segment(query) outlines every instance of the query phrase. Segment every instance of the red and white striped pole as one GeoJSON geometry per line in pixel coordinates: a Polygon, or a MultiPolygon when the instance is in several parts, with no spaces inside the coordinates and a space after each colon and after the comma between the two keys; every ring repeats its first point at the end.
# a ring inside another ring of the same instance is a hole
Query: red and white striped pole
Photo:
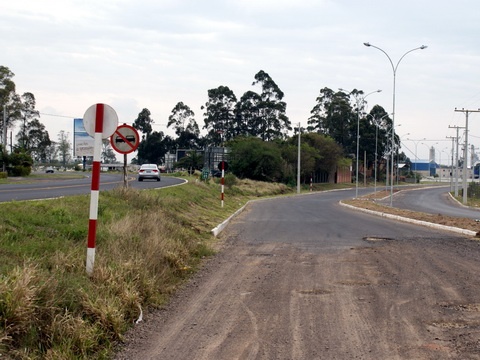
{"type": "Polygon", "coordinates": [[[96,104],[95,124],[94,147],[91,189],[90,206],[89,225],[88,234],[87,249],[86,270],[88,275],[92,275],[95,259],[95,250],[96,232],[98,212],[100,177],[102,143],[102,139],[104,116],[104,104],[96,104]]]}
{"type": "Polygon", "coordinates": [[[224,162],[222,159],[221,168],[221,205],[222,209],[224,205],[224,174],[225,176],[224,167],[224,162]]]}

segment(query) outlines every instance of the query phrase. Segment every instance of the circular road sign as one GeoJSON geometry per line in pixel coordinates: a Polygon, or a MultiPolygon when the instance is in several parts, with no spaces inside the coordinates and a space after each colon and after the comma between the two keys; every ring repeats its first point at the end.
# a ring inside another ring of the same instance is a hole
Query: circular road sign
{"type": "Polygon", "coordinates": [[[113,149],[122,154],[126,154],[130,153],[134,151],[138,148],[140,142],[140,138],[138,133],[136,129],[129,125],[123,124],[118,127],[110,138],[110,142],[113,149]]]}
{"type": "Polygon", "coordinates": [[[110,137],[115,131],[118,125],[118,117],[114,109],[108,105],[104,104],[94,104],[88,108],[84,115],[83,120],[84,127],[86,131],[91,137],[95,137],[95,128],[97,116],[97,105],[103,105],[104,110],[103,113],[103,124],[102,139],[106,139],[110,137]]]}

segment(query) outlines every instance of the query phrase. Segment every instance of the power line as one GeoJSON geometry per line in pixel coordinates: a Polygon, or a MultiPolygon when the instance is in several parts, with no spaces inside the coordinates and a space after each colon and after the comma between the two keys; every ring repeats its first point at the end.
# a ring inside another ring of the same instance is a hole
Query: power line
{"type": "Polygon", "coordinates": [[[68,116],[54,114],[50,114],[44,113],[39,112],[40,115],[52,116],[57,117],[68,118],[72,119],[76,118],[80,118],[82,117],[68,116]]]}

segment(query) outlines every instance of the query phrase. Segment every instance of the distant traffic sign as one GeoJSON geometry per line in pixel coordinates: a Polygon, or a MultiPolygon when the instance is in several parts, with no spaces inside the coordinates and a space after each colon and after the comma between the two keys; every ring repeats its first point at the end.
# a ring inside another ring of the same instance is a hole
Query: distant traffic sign
{"type": "Polygon", "coordinates": [[[118,127],[110,138],[110,142],[113,149],[122,154],[126,154],[130,153],[134,151],[138,148],[140,142],[140,138],[138,133],[135,128],[129,125],[123,124],[118,127]]]}

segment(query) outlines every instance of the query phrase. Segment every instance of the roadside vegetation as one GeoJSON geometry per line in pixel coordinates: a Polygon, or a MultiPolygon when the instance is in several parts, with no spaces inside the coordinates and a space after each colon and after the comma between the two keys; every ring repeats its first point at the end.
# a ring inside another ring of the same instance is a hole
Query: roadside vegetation
{"type": "Polygon", "coordinates": [[[95,266],[92,277],[86,274],[85,265],[89,210],[89,195],[68,197],[44,201],[14,202],[0,204],[2,215],[0,224],[0,356],[15,359],[105,359],[109,357],[116,342],[121,341],[123,333],[146,311],[163,306],[171,293],[201,265],[201,259],[215,253],[215,242],[211,230],[252,198],[290,194],[296,191],[282,184],[257,182],[228,176],[226,180],[224,208],[220,207],[220,188],[217,180],[202,182],[191,176],[189,184],[160,190],[140,191],[120,188],[100,194],[95,266]]]}

